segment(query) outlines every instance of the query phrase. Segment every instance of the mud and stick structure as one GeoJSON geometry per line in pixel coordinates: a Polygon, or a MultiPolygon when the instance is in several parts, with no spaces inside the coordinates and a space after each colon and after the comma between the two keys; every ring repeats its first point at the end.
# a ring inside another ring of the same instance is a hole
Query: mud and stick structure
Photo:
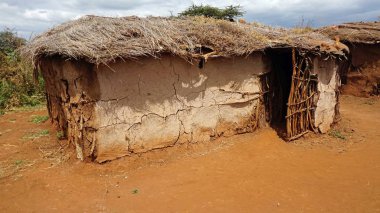
{"type": "Polygon", "coordinates": [[[345,69],[343,69],[342,78],[342,82],[344,85],[342,89],[343,92],[349,94],[366,97],[373,95],[380,95],[380,22],[361,22],[347,23],[335,26],[331,26],[323,28],[318,31],[332,38],[338,38],[343,43],[349,47],[350,51],[345,69]]]}
{"type": "Polygon", "coordinates": [[[347,47],[318,33],[312,32],[298,32],[244,23],[237,23],[200,17],[175,19],[169,18],[139,18],[135,17],[115,18],[89,16],[59,26],[33,39],[24,50],[24,55],[29,56],[46,81],[47,106],[51,119],[75,147],[79,159],[91,159],[99,162],[185,143],[196,143],[253,131],[260,127],[270,125],[278,129],[278,133],[289,140],[295,139],[310,131],[326,133],[339,114],[339,92],[341,63],[346,59],[347,47]]]}

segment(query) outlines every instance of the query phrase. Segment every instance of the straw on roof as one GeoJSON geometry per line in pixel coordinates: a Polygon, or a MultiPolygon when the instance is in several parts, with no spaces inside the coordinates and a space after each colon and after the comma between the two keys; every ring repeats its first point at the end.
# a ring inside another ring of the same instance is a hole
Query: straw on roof
{"type": "Polygon", "coordinates": [[[87,61],[95,64],[108,63],[117,59],[133,59],[143,56],[159,57],[161,53],[169,53],[190,60],[195,54],[199,54],[202,46],[211,49],[216,55],[227,57],[237,55],[245,55],[268,48],[289,47],[295,47],[317,52],[324,52],[332,54],[343,54],[342,50],[334,46],[334,41],[323,35],[312,31],[298,31],[279,28],[274,28],[257,24],[244,24],[202,17],[173,18],[151,17],[146,18],[130,17],[115,18],[92,16],[86,16],[79,19],[62,24],[34,38],[22,49],[22,53],[32,59],[33,63],[38,62],[42,57],[57,55],[68,58],[87,61]]]}
{"type": "Polygon", "coordinates": [[[347,23],[339,25],[322,28],[318,31],[332,38],[337,36],[343,41],[353,43],[359,43],[376,44],[380,43],[380,22],[365,22],[347,23]]]}

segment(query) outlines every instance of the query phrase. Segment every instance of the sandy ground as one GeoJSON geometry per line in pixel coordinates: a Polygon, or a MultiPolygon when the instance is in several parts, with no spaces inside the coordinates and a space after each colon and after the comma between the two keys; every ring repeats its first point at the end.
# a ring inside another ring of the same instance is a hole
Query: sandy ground
{"type": "Polygon", "coordinates": [[[254,133],[219,139],[205,144],[197,144],[156,151],[138,156],[124,158],[101,165],[89,162],[78,162],[64,140],[58,140],[55,132],[48,121],[40,124],[30,122],[34,115],[47,115],[44,109],[30,111],[12,112],[0,117],[0,212],[7,212],[325,212],[380,212],[380,98],[359,98],[348,96],[342,96],[341,111],[342,119],[330,134],[322,135],[310,135],[291,143],[283,142],[272,129],[266,128],[254,133]]]}

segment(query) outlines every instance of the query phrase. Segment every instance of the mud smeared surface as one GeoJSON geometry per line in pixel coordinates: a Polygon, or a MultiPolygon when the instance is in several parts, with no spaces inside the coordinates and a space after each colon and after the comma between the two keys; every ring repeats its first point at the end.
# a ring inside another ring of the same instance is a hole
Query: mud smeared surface
{"type": "Polygon", "coordinates": [[[321,136],[309,135],[293,143],[284,143],[272,129],[262,129],[255,133],[216,139],[209,143],[186,144],[120,159],[104,164],[84,163],[77,160],[73,152],[68,160],[67,155],[72,148],[67,147],[67,141],[57,141],[55,133],[48,122],[39,125],[29,122],[31,115],[48,115],[45,110],[10,113],[0,117],[0,146],[2,150],[0,157],[2,173],[7,168],[20,168],[9,175],[0,179],[0,208],[6,212],[36,211],[40,212],[63,211],[104,212],[185,212],[219,211],[236,212],[269,212],[273,211],[296,212],[354,212],[376,212],[380,210],[380,145],[378,128],[380,124],[380,98],[360,98],[348,96],[341,96],[341,122],[329,133],[321,136]],[[31,131],[36,132],[47,128],[51,131],[49,135],[33,139],[21,139],[31,131]]]}
{"type": "Polygon", "coordinates": [[[211,60],[201,69],[177,57],[165,56],[159,59],[143,58],[138,61],[121,61],[110,65],[111,69],[106,66],[100,66],[97,70],[100,89],[100,99],[95,105],[95,114],[97,126],[96,140],[98,141],[97,145],[96,160],[102,162],[126,155],[130,155],[173,146],[177,144],[207,142],[223,136],[225,137],[253,131],[259,126],[259,115],[264,116],[261,83],[259,75],[270,71],[270,67],[266,64],[261,54],[255,54],[245,58],[240,57],[224,59],[220,58],[211,60]]]}
{"type": "Polygon", "coordinates": [[[77,157],[82,160],[86,158],[94,159],[99,162],[115,159],[119,157],[173,146],[177,144],[205,142],[223,136],[229,136],[253,131],[265,123],[263,102],[260,75],[270,71],[270,67],[266,64],[265,57],[261,54],[254,54],[245,58],[240,57],[225,59],[214,59],[208,62],[204,68],[200,69],[177,57],[165,56],[159,59],[143,58],[138,61],[118,61],[114,63],[97,67],[86,63],[55,58],[48,58],[40,64],[46,83],[48,110],[53,123],[64,132],[69,141],[76,147],[77,157]]]}
{"type": "Polygon", "coordinates": [[[360,69],[352,70],[347,74],[347,84],[342,86],[342,93],[345,94],[352,95],[360,97],[364,97],[379,96],[380,94],[380,60],[369,64],[364,64],[360,69]]]}
{"type": "Polygon", "coordinates": [[[380,44],[351,44],[350,47],[352,60],[351,61],[351,65],[348,71],[347,76],[347,82],[343,85],[342,89],[342,93],[345,94],[352,95],[360,97],[365,97],[376,96],[380,95],[380,44]]]}
{"type": "Polygon", "coordinates": [[[320,57],[316,57],[314,61],[313,71],[318,77],[318,99],[316,102],[316,106],[314,122],[314,126],[322,133],[326,133],[330,128],[336,118],[337,113],[339,113],[339,109],[338,102],[339,104],[338,96],[339,92],[338,89],[340,85],[340,81],[337,70],[338,70],[338,65],[337,61],[333,60],[324,60],[320,57]]]}
{"type": "MultiPolygon", "coordinates": [[[[143,153],[153,150],[174,146],[178,144],[208,142],[220,137],[225,137],[254,131],[259,127],[266,126],[267,119],[264,107],[264,95],[272,88],[266,88],[263,78],[272,70],[268,57],[259,52],[246,57],[218,58],[211,60],[201,69],[177,57],[164,55],[160,59],[142,58],[137,61],[116,61],[107,65],[94,66],[87,63],[56,58],[48,58],[40,64],[46,83],[48,110],[52,120],[75,147],[79,159],[89,159],[103,162],[124,156],[143,153]]],[[[337,64],[332,60],[323,61],[317,58],[314,73],[318,76],[318,87],[319,97],[316,101],[315,126],[324,134],[333,122],[336,111],[337,96],[336,91],[339,81],[336,70],[337,64]]]]}

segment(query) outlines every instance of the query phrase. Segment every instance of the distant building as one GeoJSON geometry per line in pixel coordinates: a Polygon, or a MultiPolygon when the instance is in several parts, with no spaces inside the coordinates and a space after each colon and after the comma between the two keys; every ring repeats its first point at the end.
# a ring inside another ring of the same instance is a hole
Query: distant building
{"type": "Polygon", "coordinates": [[[341,41],[341,42],[348,46],[350,50],[349,59],[346,67],[343,71],[342,76],[343,83],[346,84],[343,88],[343,92],[360,96],[379,95],[380,93],[380,22],[357,22],[355,23],[349,23],[333,26],[326,27],[319,30],[322,33],[332,38],[338,37],[341,41]]]}

